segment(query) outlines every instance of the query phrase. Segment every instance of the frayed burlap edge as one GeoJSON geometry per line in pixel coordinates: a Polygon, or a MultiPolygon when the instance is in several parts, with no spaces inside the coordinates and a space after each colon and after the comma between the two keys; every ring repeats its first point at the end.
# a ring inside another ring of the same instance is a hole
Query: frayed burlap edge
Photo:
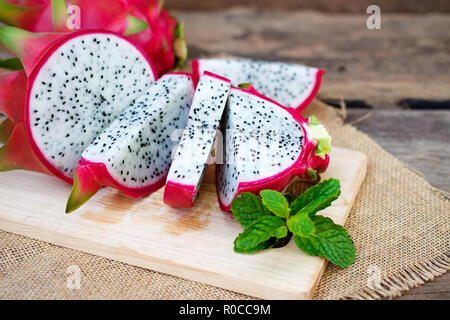
{"type": "Polygon", "coordinates": [[[402,271],[394,275],[381,279],[380,283],[375,286],[367,286],[349,295],[342,297],[341,300],[368,300],[391,299],[399,296],[413,288],[423,284],[429,281],[433,281],[437,277],[446,273],[450,268],[450,253],[446,253],[439,256],[406,268],[402,271]]]}

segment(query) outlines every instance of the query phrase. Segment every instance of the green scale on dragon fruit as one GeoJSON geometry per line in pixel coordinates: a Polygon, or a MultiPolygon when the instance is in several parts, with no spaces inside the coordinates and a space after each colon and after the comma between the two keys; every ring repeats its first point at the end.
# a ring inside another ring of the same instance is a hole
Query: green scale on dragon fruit
{"type": "Polygon", "coordinates": [[[237,86],[244,83],[251,83],[254,88],[264,95],[276,101],[284,106],[294,108],[301,112],[309,105],[316,95],[320,87],[322,77],[324,70],[297,64],[278,62],[255,61],[243,59],[201,59],[192,61],[192,67],[195,79],[206,70],[224,77],[230,79],[233,86],[237,86]]]}
{"type": "Polygon", "coordinates": [[[284,107],[258,93],[252,86],[244,88],[231,88],[221,129],[224,140],[223,149],[217,153],[223,157],[223,161],[216,160],[216,180],[219,203],[222,210],[227,211],[231,210],[231,201],[239,194],[243,192],[251,192],[257,194],[264,189],[272,189],[280,191],[286,187],[294,176],[309,180],[315,180],[318,173],[325,171],[329,162],[329,154],[331,147],[331,139],[325,129],[315,117],[305,119],[294,109],[284,107]]]}
{"type": "Polygon", "coordinates": [[[176,150],[173,162],[170,169],[165,187],[164,196],[164,203],[174,207],[183,207],[188,208],[192,206],[197,196],[215,140],[225,105],[227,100],[231,81],[208,72],[205,72],[200,78],[196,89],[187,124],[182,134],[180,142],[176,150]]]}
{"type": "Polygon", "coordinates": [[[103,186],[109,186],[135,198],[143,197],[157,190],[164,185],[172,159],[173,150],[179,142],[179,132],[185,127],[194,93],[194,85],[190,75],[181,73],[165,75],[152,85],[145,95],[136,100],[134,104],[121,115],[104,131],[93,142],[84,152],[74,175],[74,185],[67,204],[66,212],[74,211],[86,202],[103,186]]]}
{"type": "Polygon", "coordinates": [[[13,94],[6,93],[5,89],[0,90],[0,112],[6,114],[14,126],[6,143],[0,150],[0,171],[23,169],[36,171],[56,176],[68,183],[72,183],[73,172],[84,149],[119,115],[147,90],[157,78],[156,72],[146,54],[129,40],[120,35],[106,31],[81,31],[66,33],[32,33],[12,27],[0,27],[0,41],[21,59],[24,69],[10,74],[0,79],[0,84],[8,86],[13,94]]]}

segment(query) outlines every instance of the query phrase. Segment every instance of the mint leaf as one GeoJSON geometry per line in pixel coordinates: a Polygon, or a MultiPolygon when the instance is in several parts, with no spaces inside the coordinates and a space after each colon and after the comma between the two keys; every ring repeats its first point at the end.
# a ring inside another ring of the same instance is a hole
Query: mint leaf
{"type": "Polygon", "coordinates": [[[246,253],[248,254],[257,252],[263,250],[271,248],[274,244],[274,242],[269,240],[261,243],[253,247],[244,249],[234,246],[234,251],[238,253],[246,253]]]}
{"type": "Polygon", "coordinates": [[[356,255],[356,251],[352,240],[344,227],[336,224],[329,218],[320,215],[312,217],[315,229],[314,233],[307,237],[295,236],[294,240],[297,246],[308,254],[315,256],[323,256],[336,265],[344,268],[350,266],[355,261],[356,255]]]}
{"type": "Polygon", "coordinates": [[[312,233],[315,232],[315,228],[313,223],[310,217],[309,216],[308,212],[300,211],[300,212],[293,216],[287,219],[287,225],[290,231],[294,234],[300,236],[309,236],[311,232],[312,233]]]}
{"type": "Polygon", "coordinates": [[[294,240],[297,246],[303,251],[308,254],[312,256],[319,256],[321,255],[320,246],[319,242],[314,238],[310,237],[303,237],[296,235],[294,235],[294,240]]]}
{"type": "Polygon", "coordinates": [[[234,247],[236,252],[248,252],[246,253],[254,252],[255,248],[261,251],[261,245],[272,237],[283,238],[287,236],[288,231],[283,220],[278,217],[274,216],[264,216],[250,224],[243,232],[238,235],[234,242],[234,247]]]}
{"type": "Polygon", "coordinates": [[[317,212],[326,208],[331,205],[331,203],[339,197],[340,193],[340,183],[338,179],[328,179],[308,189],[296,199],[291,203],[291,213],[294,214],[298,213],[301,210],[307,211],[310,217],[314,216],[317,212]]]}
{"type": "Polygon", "coordinates": [[[236,198],[232,201],[231,206],[232,211],[237,221],[245,228],[253,222],[264,216],[269,214],[264,207],[262,203],[260,198],[253,194],[248,192],[246,192],[241,194],[236,198]]]}
{"type": "Polygon", "coordinates": [[[283,218],[288,218],[290,211],[289,204],[285,197],[280,193],[276,191],[272,190],[262,190],[260,193],[262,200],[263,205],[265,206],[273,213],[277,216],[283,218]]]}

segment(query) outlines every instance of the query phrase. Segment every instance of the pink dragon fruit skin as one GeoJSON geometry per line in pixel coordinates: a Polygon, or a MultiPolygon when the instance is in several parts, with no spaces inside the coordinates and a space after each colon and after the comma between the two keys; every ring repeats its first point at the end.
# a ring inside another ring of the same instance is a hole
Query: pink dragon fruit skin
{"type": "Polygon", "coordinates": [[[35,1],[31,0],[22,2],[23,1],[0,0],[0,21],[6,24],[15,26],[26,30],[33,31],[41,30],[43,32],[48,32],[53,31],[52,14],[52,10],[50,6],[50,0],[35,1]]]}
{"type": "Polygon", "coordinates": [[[186,58],[187,53],[181,26],[173,19],[167,11],[161,9],[160,3],[154,0],[40,0],[18,1],[0,0],[0,21],[32,32],[65,32],[70,31],[67,27],[67,5],[77,5],[80,9],[80,29],[103,29],[123,34],[129,36],[135,41],[142,46],[151,59],[159,75],[163,74],[174,68],[182,65],[186,58]],[[138,30],[132,25],[136,20],[140,20],[138,30]],[[58,21],[53,21],[54,17],[58,21]]]}
{"type": "Polygon", "coordinates": [[[24,100],[17,97],[25,97],[26,93],[27,83],[27,77],[24,70],[19,71],[11,71],[0,75],[0,112],[7,116],[9,120],[15,123],[23,121],[24,100]]]}

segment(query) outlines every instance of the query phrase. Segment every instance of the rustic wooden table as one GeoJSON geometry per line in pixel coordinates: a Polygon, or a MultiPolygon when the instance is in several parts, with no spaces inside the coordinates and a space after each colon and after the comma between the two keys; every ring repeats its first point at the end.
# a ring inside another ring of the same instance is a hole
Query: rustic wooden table
{"type": "MultiPolygon", "coordinates": [[[[347,121],[368,134],[387,150],[412,167],[423,173],[430,183],[450,193],[450,35],[450,14],[409,15],[393,14],[382,14],[382,30],[370,30],[366,28],[366,16],[362,14],[330,14],[311,11],[287,11],[244,9],[235,9],[205,12],[195,11],[178,12],[180,19],[184,21],[191,59],[226,54],[257,59],[288,61],[324,68],[328,70],[318,97],[329,103],[339,105],[343,98],[347,106],[347,121]]],[[[450,275],[448,273],[406,293],[398,299],[450,299],[450,275]]],[[[0,52],[0,58],[6,57],[5,52],[0,52]]]]}
{"type": "MultiPolygon", "coordinates": [[[[367,30],[365,15],[326,14],[309,11],[263,11],[251,9],[233,9],[205,12],[189,11],[178,13],[184,24],[191,58],[225,54],[254,58],[295,62],[328,69],[318,98],[339,105],[342,98],[347,102],[347,121],[368,134],[387,150],[412,167],[423,173],[429,182],[440,189],[450,192],[450,35],[450,15],[440,14],[414,15],[382,14],[382,30],[367,30]]],[[[450,299],[450,275],[446,274],[404,294],[400,299],[450,299]]]]}

